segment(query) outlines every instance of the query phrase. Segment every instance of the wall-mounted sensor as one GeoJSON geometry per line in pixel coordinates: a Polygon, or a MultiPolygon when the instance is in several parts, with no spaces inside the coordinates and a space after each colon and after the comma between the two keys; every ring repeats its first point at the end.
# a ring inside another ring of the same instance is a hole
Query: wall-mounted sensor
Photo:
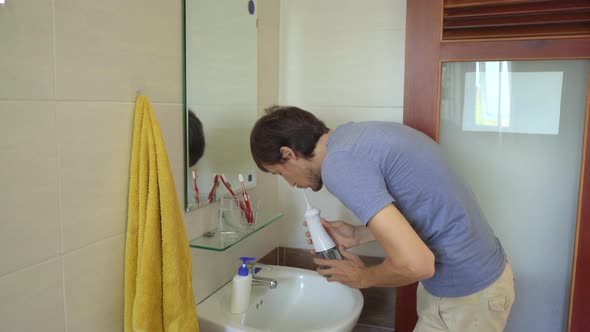
{"type": "MultiPolygon", "coordinates": [[[[255,5],[253,0],[249,0],[248,5],[248,10],[251,15],[253,15],[255,12],[255,5]]],[[[0,1],[4,1],[2,0],[0,0],[0,1]]]]}

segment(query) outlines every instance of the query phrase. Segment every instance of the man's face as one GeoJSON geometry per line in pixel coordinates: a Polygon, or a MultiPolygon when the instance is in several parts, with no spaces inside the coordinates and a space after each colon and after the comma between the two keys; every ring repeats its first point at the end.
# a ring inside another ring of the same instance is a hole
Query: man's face
{"type": "Polygon", "coordinates": [[[290,186],[300,188],[310,188],[314,191],[319,191],[323,185],[321,178],[321,170],[315,170],[312,166],[311,162],[302,158],[298,158],[296,159],[290,159],[282,163],[264,165],[265,169],[269,171],[270,173],[282,176],[284,179],[290,186]]]}

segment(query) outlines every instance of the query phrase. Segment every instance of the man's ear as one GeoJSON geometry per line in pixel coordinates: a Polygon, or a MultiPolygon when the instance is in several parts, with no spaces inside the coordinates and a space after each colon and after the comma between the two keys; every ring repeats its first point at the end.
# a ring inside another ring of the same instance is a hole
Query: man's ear
{"type": "Polygon", "coordinates": [[[297,160],[297,154],[291,148],[284,146],[280,148],[281,157],[283,161],[285,161],[291,159],[297,160]]]}

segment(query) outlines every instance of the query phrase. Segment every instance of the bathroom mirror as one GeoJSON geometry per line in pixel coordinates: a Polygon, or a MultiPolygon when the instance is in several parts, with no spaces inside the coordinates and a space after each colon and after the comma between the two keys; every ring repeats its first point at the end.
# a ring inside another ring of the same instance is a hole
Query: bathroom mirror
{"type": "Polygon", "coordinates": [[[238,180],[238,174],[243,174],[246,189],[253,187],[256,182],[256,166],[251,157],[249,146],[249,133],[257,118],[257,9],[255,0],[185,0],[184,6],[185,14],[184,30],[185,34],[185,101],[184,105],[185,133],[185,207],[187,211],[206,205],[228,192],[219,178],[216,188],[213,180],[216,174],[224,174],[234,191],[238,191],[241,186],[238,180]]]}

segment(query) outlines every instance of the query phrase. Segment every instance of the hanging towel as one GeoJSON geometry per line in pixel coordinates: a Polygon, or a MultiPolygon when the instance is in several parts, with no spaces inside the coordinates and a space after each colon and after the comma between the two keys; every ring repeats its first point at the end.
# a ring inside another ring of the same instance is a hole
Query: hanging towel
{"type": "Polygon", "coordinates": [[[192,286],[192,267],[189,246],[172,174],[160,129],[150,104],[146,96],[139,96],[136,102],[129,186],[127,234],[125,256],[125,332],[189,332],[198,331],[195,303],[192,286]]]}

